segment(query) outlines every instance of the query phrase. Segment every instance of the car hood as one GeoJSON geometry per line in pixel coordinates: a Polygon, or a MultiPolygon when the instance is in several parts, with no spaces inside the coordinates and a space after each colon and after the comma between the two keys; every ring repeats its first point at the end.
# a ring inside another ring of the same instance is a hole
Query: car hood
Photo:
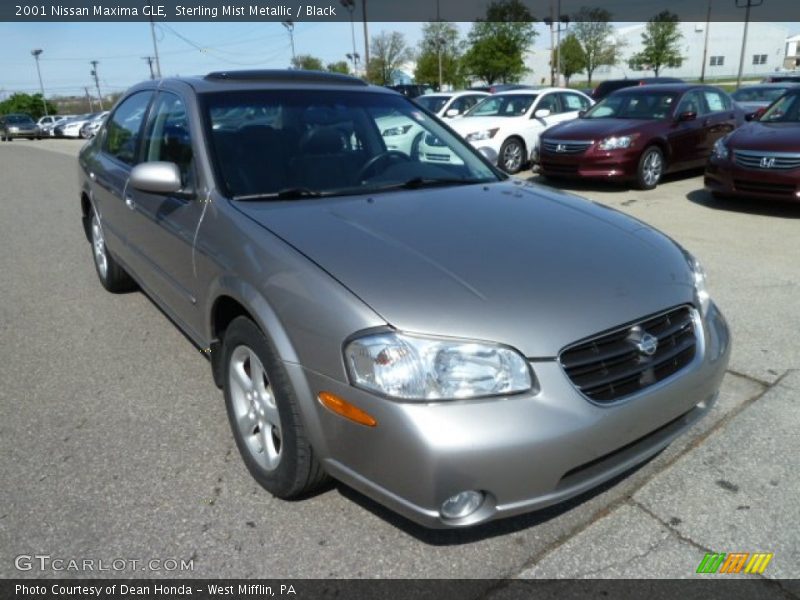
{"type": "Polygon", "coordinates": [[[543,137],[549,139],[578,140],[598,140],[606,137],[630,134],[640,131],[643,124],[656,122],[632,119],[598,118],[596,119],[577,119],[557,124],[546,131],[543,137]]]}
{"type": "Polygon", "coordinates": [[[448,124],[457,132],[462,136],[487,129],[498,128],[502,128],[518,122],[526,117],[493,117],[489,116],[483,117],[475,117],[465,116],[451,121],[448,124]]]}
{"type": "Polygon", "coordinates": [[[694,291],[686,257],[674,242],[646,225],[612,209],[532,184],[504,182],[495,184],[384,193],[380,195],[283,202],[236,203],[237,208],[307,256],[356,295],[393,326],[402,331],[501,342],[517,348],[528,357],[551,357],[572,342],[676,305],[692,302],[694,291]]]}
{"type": "Polygon", "coordinates": [[[779,152],[800,152],[800,123],[772,123],[755,121],[748,123],[734,131],[728,141],[728,146],[734,149],[774,151],[779,152]]]}

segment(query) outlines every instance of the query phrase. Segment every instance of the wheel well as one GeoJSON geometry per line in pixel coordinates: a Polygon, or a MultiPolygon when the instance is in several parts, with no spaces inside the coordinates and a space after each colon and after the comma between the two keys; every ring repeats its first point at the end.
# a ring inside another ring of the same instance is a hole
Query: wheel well
{"type": "Polygon", "coordinates": [[[669,146],[663,140],[655,139],[649,142],[645,147],[646,149],[652,146],[658,147],[663,156],[666,163],[670,163],[669,146]]]}
{"type": "Polygon", "coordinates": [[[223,383],[221,345],[226,329],[235,318],[242,316],[246,317],[255,322],[251,314],[243,305],[233,298],[228,296],[222,296],[215,301],[211,317],[211,324],[212,340],[209,350],[213,375],[215,384],[222,389],[223,383]]]}
{"type": "Polygon", "coordinates": [[[509,141],[510,140],[517,140],[522,146],[524,155],[527,151],[527,146],[523,138],[517,135],[509,135],[504,142],[504,143],[509,141]]]}

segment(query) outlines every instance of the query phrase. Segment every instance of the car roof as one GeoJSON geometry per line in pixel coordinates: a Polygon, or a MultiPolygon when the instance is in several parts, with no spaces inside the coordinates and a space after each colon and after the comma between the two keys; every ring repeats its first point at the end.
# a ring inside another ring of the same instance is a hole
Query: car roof
{"type": "Polygon", "coordinates": [[[498,92],[494,96],[517,95],[542,94],[552,92],[573,92],[584,95],[583,92],[571,88],[555,87],[531,87],[533,88],[517,89],[498,92]]]}
{"type": "Polygon", "coordinates": [[[146,80],[135,86],[130,90],[150,89],[188,85],[200,94],[212,92],[281,89],[317,89],[359,91],[367,91],[375,93],[398,94],[396,91],[380,86],[371,85],[358,78],[342,74],[302,70],[245,70],[241,71],[216,71],[203,76],[170,78],[159,80],[146,80]]]}
{"type": "Polygon", "coordinates": [[[627,93],[625,94],[649,93],[655,91],[662,91],[680,93],[695,89],[712,89],[720,92],[720,88],[714,86],[702,84],[672,83],[659,83],[655,84],[650,84],[643,86],[635,86],[622,88],[611,93],[616,94],[627,93]]]}
{"type": "Polygon", "coordinates": [[[445,92],[436,92],[424,95],[419,97],[432,98],[441,97],[450,98],[459,97],[465,95],[473,95],[488,96],[492,94],[478,90],[459,90],[461,91],[445,92]]]}

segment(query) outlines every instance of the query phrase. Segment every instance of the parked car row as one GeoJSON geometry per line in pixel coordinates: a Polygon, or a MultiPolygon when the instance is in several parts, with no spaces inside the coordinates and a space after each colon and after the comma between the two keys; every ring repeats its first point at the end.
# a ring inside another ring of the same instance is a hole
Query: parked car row
{"type": "Polygon", "coordinates": [[[20,114],[10,113],[12,114],[0,115],[0,141],[11,141],[16,138],[41,139],[41,130],[31,117],[26,114],[20,114]]]}

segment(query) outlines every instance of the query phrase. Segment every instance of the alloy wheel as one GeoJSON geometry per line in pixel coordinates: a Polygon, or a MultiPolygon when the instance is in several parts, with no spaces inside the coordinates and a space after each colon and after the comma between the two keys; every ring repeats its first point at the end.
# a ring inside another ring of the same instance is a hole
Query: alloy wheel
{"type": "Polygon", "coordinates": [[[96,213],[94,213],[92,218],[91,231],[92,242],[94,257],[98,271],[103,279],[106,279],[108,271],[108,261],[102,228],[96,213]]]}

